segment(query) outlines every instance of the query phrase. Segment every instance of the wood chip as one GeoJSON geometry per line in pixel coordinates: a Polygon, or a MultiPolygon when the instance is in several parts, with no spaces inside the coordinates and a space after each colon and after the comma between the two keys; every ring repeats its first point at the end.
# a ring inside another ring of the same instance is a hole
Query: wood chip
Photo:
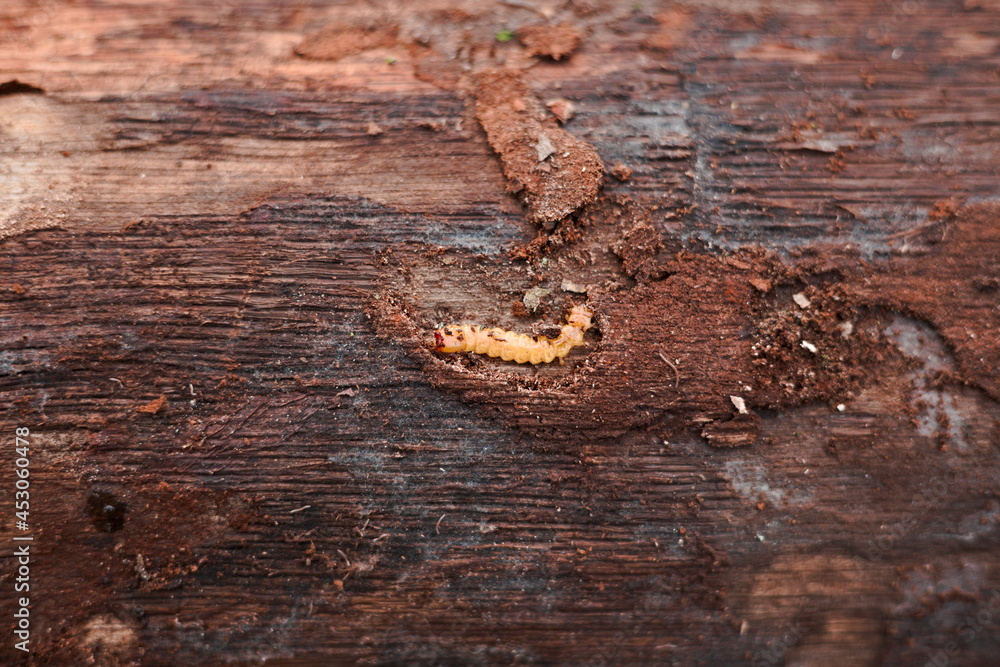
{"type": "Polygon", "coordinates": [[[526,291],[522,301],[524,305],[529,311],[533,312],[537,310],[541,302],[541,299],[550,293],[550,289],[535,287],[526,291]]]}
{"type": "Polygon", "coordinates": [[[557,119],[560,123],[564,124],[573,118],[575,114],[575,105],[570,101],[564,98],[556,98],[547,101],[546,106],[549,110],[557,119]]]}
{"type": "Polygon", "coordinates": [[[587,286],[578,284],[568,280],[564,279],[561,284],[561,290],[569,292],[578,293],[582,294],[587,292],[588,290],[587,286]]]}
{"type": "Polygon", "coordinates": [[[541,134],[536,145],[536,152],[539,162],[542,162],[556,152],[555,148],[548,136],[544,134],[541,134]]]}
{"type": "Polygon", "coordinates": [[[137,412],[148,414],[156,414],[162,410],[167,404],[167,398],[165,395],[161,395],[160,397],[146,404],[136,408],[137,412]]]}

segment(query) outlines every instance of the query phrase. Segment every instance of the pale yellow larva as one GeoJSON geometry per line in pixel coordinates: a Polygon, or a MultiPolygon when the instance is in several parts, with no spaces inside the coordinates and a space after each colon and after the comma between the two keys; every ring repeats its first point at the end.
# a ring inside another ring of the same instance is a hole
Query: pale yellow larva
{"type": "Polygon", "coordinates": [[[574,306],[567,316],[567,321],[556,338],[540,336],[535,337],[498,328],[485,328],[474,325],[451,325],[435,331],[435,351],[444,353],[472,352],[519,363],[548,363],[566,356],[573,347],[582,344],[584,332],[590,328],[593,311],[584,306],[574,306]]]}

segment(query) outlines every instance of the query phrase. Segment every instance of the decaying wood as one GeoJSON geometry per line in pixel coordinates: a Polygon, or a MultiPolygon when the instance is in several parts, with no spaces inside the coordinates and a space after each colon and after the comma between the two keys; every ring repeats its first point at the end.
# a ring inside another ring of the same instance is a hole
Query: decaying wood
{"type": "Polygon", "coordinates": [[[13,1],[0,10],[0,403],[8,445],[0,465],[5,544],[0,605],[6,623],[3,664],[901,664],[980,665],[1000,653],[1000,388],[1000,204],[1000,54],[997,2],[672,3],[471,3],[162,2],[146,12],[126,3],[13,1]],[[585,298],[596,326],[561,366],[522,368],[495,360],[434,355],[432,330],[458,320],[542,333],[585,298]],[[509,195],[501,154],[509,147],[537,177],[564,143],[587,151],[614,172],[547,217],[509,195]],[[14,453],[14,428],[31,429],[31,655],[14,649],[14,453]],[[525,115],[548,136],[497,148],[482,101],[525,115]],[[539,50],[548,24],[581,36],[555,60],[539,50]],[[524,111],[498,87],[482,91],[483,73],[518,83],[524,111]],[[529,40],[497,41],[501,29],[529,40]]]}

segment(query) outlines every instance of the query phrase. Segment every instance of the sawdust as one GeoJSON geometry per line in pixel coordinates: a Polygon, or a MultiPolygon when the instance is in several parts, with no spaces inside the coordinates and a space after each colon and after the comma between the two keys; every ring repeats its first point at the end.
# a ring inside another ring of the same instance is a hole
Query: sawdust
{"type": "Polygon", "coordinates": [[[802,292],[789,293],[796,288],[797,278],[790,278],[789,284],[765,297],[767,307],[755,327],[753,348],[754,364],[757,369],[755,402],[758,406],[775,408],[813,402],[852,399],[869,378],[872,368],[889,363],[901,363],[901,359],[882,333],[886,320],[885,316],[862,307],[847,296],[841,284],[810,286],[802,292]],[[803,308],[793,297],[803,294],[799,301],[810,304],[803,308]]]}
{"type": "Polygon", "coordinates": [[[955,212],[953,218],[947,214],[952,204],[940,204],[935,207],[936,224],[922,230],[930,242],[927,250],[915,256],[905,255],[894,258],[881,270],[849,287],[850,296],[867,303],[892,308],[932,323],[954,352],[962,377],[987,392],[995,400],[1000,401],[1000,345],[996,336],[1000,328],[1000,203],[987,203],[967,206],[955,212]]]}
{"type": "MultiPolygon", "coordinates": [[[[552,366],[532,371],[510,364],[498,364],[470,355],[450,355],[447,360],[432,354],[428,332],[437,319],[432,303],[411,303],[406,296],[417,291],[418,276],[430,273],[438,259],[398,251],[387,256],[381,288],[369,309],[378,330],[409,347],[435,385],[457,393],[522,428],[558,440],[570,437],[608,438],[664,420],[673,428],[685,428],[731,418],[736,413],[729,396],[743,394],[752,369],[749,339],[746,334],[753,322],[753,308],[759,293],[746,278],[768,270],[769,261],[747,255],[749,270],[743,271],[719,259],[704,254],[684,254],[665,263],[666,278],[620,291],[590,290],[588,304],[595,312],[595,334],[587,333],[584,347],[568,355],[566,367],[552,366]],[[677,369],[663,362],[664,354],[677,369]]],[[[531,282],[526,268],[509,260],[479,260],[480,300],[488,293],[511,289],[517,281],[531,282]]],[[[483,324],[508,325],[500,313],[496,321],[483,324]]]]}
{"type": "Polygon", "coordinates": [[[717,447],[745,446],[758,441],[762,422],[754,409],[779,409],[816,402],[839,403],[855,398],[881,374],[901,376],[909,363],[883,332],[894,313],[914,314],[936,324],[954,347],[965,379],[995,395],[999,351],[988,334],[997,328],[997,206],[971,207],[957,212],[948,241],[932,252],[934,260],[906,257],[858,270],[847,257],[841,270],[831,270],[827,261],[787,263],[761,250],[748,249],[723,257],[696,248],[682,249],[677,240],[662,235],[642,207],[604,198],[580,216],[575,242],[556,245],[542,242],[528,264],[507,258],[490,258],[453,251],[457,259],[442,265],[440,254],[411,250],[387,252],[379,294],[368,307],[378,330],[410,348],[435,386],[456,393],[525,430],[555,440],[567,438],[606,440],[638,428],[656,428],[664,437],[679,431],[695,432],[717,447]],[[595,328],[561,366],[527,369],[466,354],[443,359],[433,353],[428,333],[445,320],[517,328],[516,319],[535,316],[536,333],[552,326],[572,301],[558,286],[565,281],[587,284],[587,303],[595,312],[595,328]],[[428,289],[430,284],[476,286],[472,293],[428,289]],[[530,310],[516,297],[533,293],[530,310]],[[940,297],[944,292],[960,295],[958,304],[940,297]]]}
{"type": "Polygon", "coordinates": [[[397,42],[398,29],[395,25],[378,21],[374,21],[363,25],[337,24],[330,25],[306,36],[294,49],[296,55],[309,60],[318,60],[333,61],[371,49],[391,46],[397,42]]]}
{"type": "Polygon", "coordinates": [[[560,127],[533,93],[519,73],[513,70],[490,68],[476,75],[474,90],[476,116],[486,133],[491,147],[499,155],[504,173],[509,182],[508,190],[520,195],[529,210],[529,218],[535,223],[556,223],[595,199],[602,181],[604,166],[595,149],[560,127]]]}
{"type": "Polygon", "coordinates": [[[518,38],[526,48],[529,55],[545,57],[558,61],[572,54],[579,46],[582,36],[579,29],[573,23],[562,23],[554,25],[537,25],[523,27],[517,31],[518,38]]]}

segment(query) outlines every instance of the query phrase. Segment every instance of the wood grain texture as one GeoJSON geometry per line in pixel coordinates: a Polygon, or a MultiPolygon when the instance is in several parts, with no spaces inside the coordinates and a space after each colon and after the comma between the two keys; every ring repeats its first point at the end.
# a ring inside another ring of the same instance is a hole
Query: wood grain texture
{"type": "Polygon", "coordinates": [[[14,453],[6,444],[0,462],[0,519],[5,547],[0,574],[0,663],[47,665],[269,664],[986,665],[1000,652],[1000,407],[996,395],[1000,138],[1000,6],[990,0],[890,2],[659,2],[486,3],[434,0],[400,4],[302,1],[220,3],[17,0],[0,7],[0,85],[0,133],[0,420],[7,445],[18,425],[31,429],[31,655],[14,650],[14,453]],[[563,129],[632,175],[603,181],[602,199],[544,241],[547,263],[507,259],[539,233],[514,197],[475,115],[469,73],[484,66],[518,68],[539,100],[571,99],[577,114],[563,129]],[[561,315],[560,279],[590,286],[598,331],[560,367],[514,370],[489,362],[434,360],[419,336],[454,318],[485,317],[491,326],[544,326],[561,315]],[[838,340],[843,312],[883,341],[867,372],[847,383],[795,342],[787,371],[819,372],[827,384],[806,403],[755,398],[753,348],[764,320],[838,340]],[[518,41],[496,42],[497,31],[546,24],[574,25],[583,37],[572,56],[536,61],[518,41]],[[701,433],[734,413],[730,395],[746,396],[758,419],[750,447],[713,448],[701,433]],[[552,288],[533,318],[512,309],[528,288],[552,288]],[[325,36],[352,36],[351,49],[302,51],[325,36]],[[808,314],[791,299],[800,290],[813,301],[808,314]]]}

